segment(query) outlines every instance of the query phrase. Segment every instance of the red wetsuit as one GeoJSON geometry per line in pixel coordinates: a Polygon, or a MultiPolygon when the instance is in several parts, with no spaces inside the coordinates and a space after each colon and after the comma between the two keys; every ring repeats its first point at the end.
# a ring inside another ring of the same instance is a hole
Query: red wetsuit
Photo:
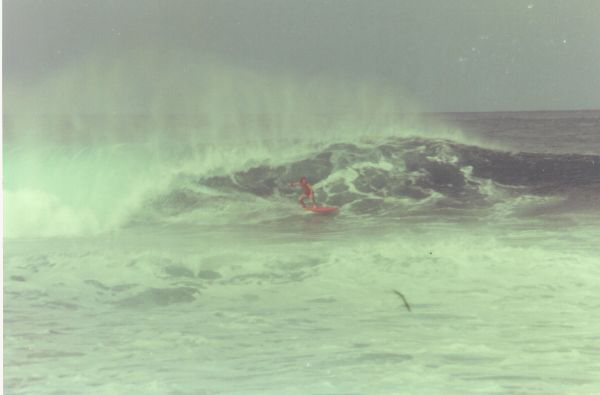
{"type": "MultiPolygon", "coordinates": [[[[298,202],[304,207],[306,207],[304,200],[306,198],[312,199],[313,207],[316,207],[316,201],[315,203],[314,193],[310,185],[304,177],[297,184],[303,189],[304,194],[299,197],[298,202]]],[[[296,183],[292,183],[292,185],[296,184],[296,183]]]]}
{"type": "Polygon", "coordinates": [[[305,183],[301,183],[300,185],[302,188],[306,197],[311,197],[311,195],[313,192],[311,187],[307,182],[305,183]]]}

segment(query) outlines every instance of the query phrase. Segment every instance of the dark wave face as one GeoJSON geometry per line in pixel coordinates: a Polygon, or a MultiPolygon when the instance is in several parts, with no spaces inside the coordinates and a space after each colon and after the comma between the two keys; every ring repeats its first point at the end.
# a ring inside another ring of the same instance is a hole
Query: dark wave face
{"type": "Polygon", "coordinates": [[[154,200],[152,205],[164,214],[180,214],[209,206],[217,201],[246,195],[257,198],[287,200],[293,205],[301,191],[290,186],[290,182],[298,180],[305,175],[313,186],[318,204],[345,208],[344,212],[362,215],[405,215],[455,211],[463,213],[473,210],[514,204],[524,198],[540,205],[553,201],[563,202],[573,199],[586,202],[587,208],[599,208],[594,198],[600,190],[600,156],[567,154],[512,153],[455,143],[450,141],[415,138],[392,138],[384,141],[364,144],[334,144],[303,159],[276,166],[261,165],[230,174],[210,177],[198,177],[190,184],[175,187],[166,194],[154,200]],[[213,191],[218,197],[205,195],[207,190],[213,191]]]}

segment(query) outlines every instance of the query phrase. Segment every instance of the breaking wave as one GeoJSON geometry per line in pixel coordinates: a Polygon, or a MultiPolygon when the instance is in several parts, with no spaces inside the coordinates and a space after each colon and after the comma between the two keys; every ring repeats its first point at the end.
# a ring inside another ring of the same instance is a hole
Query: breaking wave
{"type": "MultiPolygon", "coordinates": [[[[197,222],[200,218],[193,213],[202,212],[223,215],[232,214],[231,221],[242,222],[250,217],[255,221],[272,220],[272,216],[287,216],[299,192],[289,184],[305,175],[314,188],[317,201],[324,205],[341,207],[346,215],[399,217],[440,215],[461,216],[477,214],[502,215],[524,215],[524,209],[530,210],[549,207],[586,196],[594,196],[600,189],[600,156],[523,153],[514,153],[477,147],[440,139],[406,138],[388,138],[382,141],[333,144],[296,160],[275,165],[267,163],[224,174],[208,176],[191,173],[182,174],[165,192],[147,201],[144,208],[156,218],[192,218],[197,222]]],[[[591,198],[586,203],[594,204],[591,198]]]]}

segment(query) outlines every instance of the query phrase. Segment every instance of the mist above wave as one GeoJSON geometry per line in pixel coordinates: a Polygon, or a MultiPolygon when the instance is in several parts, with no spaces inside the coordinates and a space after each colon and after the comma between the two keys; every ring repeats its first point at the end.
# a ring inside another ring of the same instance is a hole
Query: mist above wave
{"type": "Polygon", "coordinates": [[[5,81],[5,186],[7,210],[12,213],[5,222],[7,236],[93,234],[117,228],[127,221],[131,212],[158,189],[164,189],[171,179],[184,172],[208,175],[239,171],[259,162],[281,163],[311,153],[317,146],[375,136],[420,133],[417,120],[405,114],[417,112],[417,107],[399,93],[372,81],[345,81],[333,76],[300,77],[276,72],[266,73],[234,66],[205,54],[142,49],[128,52],[116,58],[100,54],[76,60],[65,68],[46,75],[44,79],[30,82],[5,81]]]}

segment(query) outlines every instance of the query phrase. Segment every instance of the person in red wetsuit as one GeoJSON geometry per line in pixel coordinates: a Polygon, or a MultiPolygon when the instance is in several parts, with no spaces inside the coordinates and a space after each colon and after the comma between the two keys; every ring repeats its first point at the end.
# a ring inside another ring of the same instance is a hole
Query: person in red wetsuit
{"type": "Polygon", "coordinates": [[[315,200],[314,193],[311,186],[308,182],[306,177],[301,177],[300,181],[291,183],[291,187],[298,185],[303,188],[303,194],[298,198],[298,202],[302,207],[306,208],[306,204],[304,203],[304,199],[307,198],[311,199],[313,204],[312,207],[318,207],[315,200]]]}

